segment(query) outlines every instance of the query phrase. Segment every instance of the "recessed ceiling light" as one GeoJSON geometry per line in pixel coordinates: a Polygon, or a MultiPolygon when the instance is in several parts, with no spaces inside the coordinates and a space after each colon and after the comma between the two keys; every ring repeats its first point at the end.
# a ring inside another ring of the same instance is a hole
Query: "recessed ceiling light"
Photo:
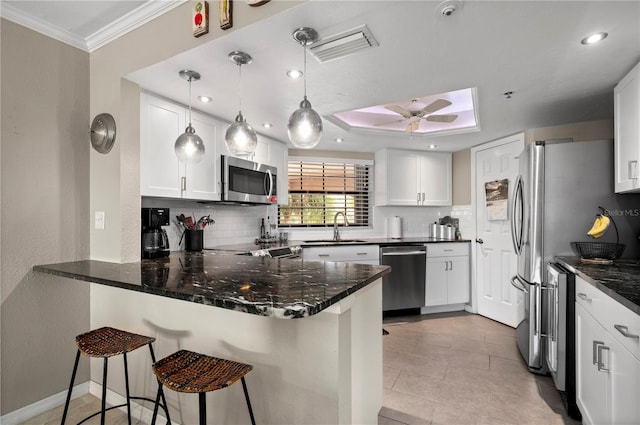
{"type": "Polygon", "coordinates": [[[429,145],[428,146],[429,149],[433,149],[437,148],[437,145],[433,144],[429,145]]]}
{"type": "Polygon", "coordinates": [[[299,70],[290,70],[288,71],[287,72],[287,76],[292,79],[297,79],[303,76],[303,72],[299,70]]]}
{"type": "Polygon", "coordinates": [[[270,123],[264,123],[261,125],[265,128],[271,128],[272,126],[272,124],[270,123]]]}
{"type": "Polygon", "coordinates": [[[212,99],[211,97],[207,96],[198,96],[197,99],[204,103],[209,103],[212,99]]]}
{"type": "Polygon", "coordinates": [[[342,138],[338,138],[334,139],[335,141],[335,142],[339,143],[343,142],[344,139],[342,138]]]}
{"type": "Polygon", "coordinates": [[[596,43],[604,39],[609,35],[605,32],[598,32],[600,33],[595,33],[586,37],[581,40],[581,44],[588,45],[596,43]]]}

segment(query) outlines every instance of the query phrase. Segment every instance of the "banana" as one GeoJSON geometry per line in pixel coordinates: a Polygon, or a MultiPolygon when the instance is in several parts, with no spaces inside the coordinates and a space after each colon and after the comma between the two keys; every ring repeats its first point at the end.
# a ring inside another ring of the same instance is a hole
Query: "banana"
{"type": "Polygon", "coordinates": [[[606,232],[609,226],[610,222],[610,217],[602,215],[597,215],[592,227],[587,233],[587,235],[595,239],[601,238],[606,232]]]}

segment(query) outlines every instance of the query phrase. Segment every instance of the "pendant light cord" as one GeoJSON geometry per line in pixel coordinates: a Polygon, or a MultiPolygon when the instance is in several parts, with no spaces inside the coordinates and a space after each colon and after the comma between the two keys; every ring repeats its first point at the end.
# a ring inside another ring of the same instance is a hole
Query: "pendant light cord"
{"type": "Polygon", "coordinates": [[[241,74],[242,65],[240,64],[238,64],[239,70],[239,112],[241,115],[242,103],[242,72],[241,74]]]}
{"type": "Polygon", "coordinates": [[[304,75],[303,73],[304,79],[304,97],[306,100],[307,94],[307,88],[306,83],[307,75],[307,65],[306,46],[306,42],[305,40],[302,44],[303,48],[304,66],[304,75]]]}
{"type": "Polygon", "coordinates": [[[191,127],[191,98],[192,96],[191,91],[191,87],[192,77],[189,77],[189,81],[188,79],[189,85],[189,125],[187,126],[191,127]]]}

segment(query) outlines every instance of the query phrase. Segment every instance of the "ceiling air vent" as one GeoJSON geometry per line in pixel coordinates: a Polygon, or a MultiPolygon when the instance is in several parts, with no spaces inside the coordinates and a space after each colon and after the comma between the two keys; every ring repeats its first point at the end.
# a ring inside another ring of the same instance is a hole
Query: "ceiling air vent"
{"type": "Polygon", "coordinates": [[[331,36],[320,40],[308,46],[308,50],[320,63],[325,62],[340,58],[365,49],[378,46],[378,42],[375,39],[366,25],[363,25],[336,35],[331,36]]]}

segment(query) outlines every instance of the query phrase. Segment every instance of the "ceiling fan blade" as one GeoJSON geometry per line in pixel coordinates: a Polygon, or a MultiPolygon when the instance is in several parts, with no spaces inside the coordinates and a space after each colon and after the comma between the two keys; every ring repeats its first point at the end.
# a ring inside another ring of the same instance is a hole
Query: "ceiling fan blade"
{"type": "Polygon", "coordinates": [[[450,101],[441,98],[436,100],[430,104],[428,105],[420,111],[421,116],[435,112],[448,106],[452,104],[450,101]]]}
{"type": "Polygon", "coordinates": [[[391,121],[375,124],[373,125],[376,126],[386,126],[392,124],[399,123],[405,121],[404,117],[403,119],[399,119],[397,120],[391,121]]]}
{"type": "Polygon", "coordinates": [[[407,119],[411,117],[411,112],[397,105],[389,105],[385,106],[385,110],[386,109],[396,113],[402,116],[407,119]]]}
{"type": "Polygon", "coordinates": [[[414,120],[409,123],[406,128],[406,132],[408,132],[412,133],[418,130],[420,121],[418,120],[414,120]]]}
{"type": "Polygon", "coordinates": [[[442,122],[449,123],[454,121],[457,117],[457,115],[430,115],[425,118],[427,121],[436,122],[442,122]]]}

